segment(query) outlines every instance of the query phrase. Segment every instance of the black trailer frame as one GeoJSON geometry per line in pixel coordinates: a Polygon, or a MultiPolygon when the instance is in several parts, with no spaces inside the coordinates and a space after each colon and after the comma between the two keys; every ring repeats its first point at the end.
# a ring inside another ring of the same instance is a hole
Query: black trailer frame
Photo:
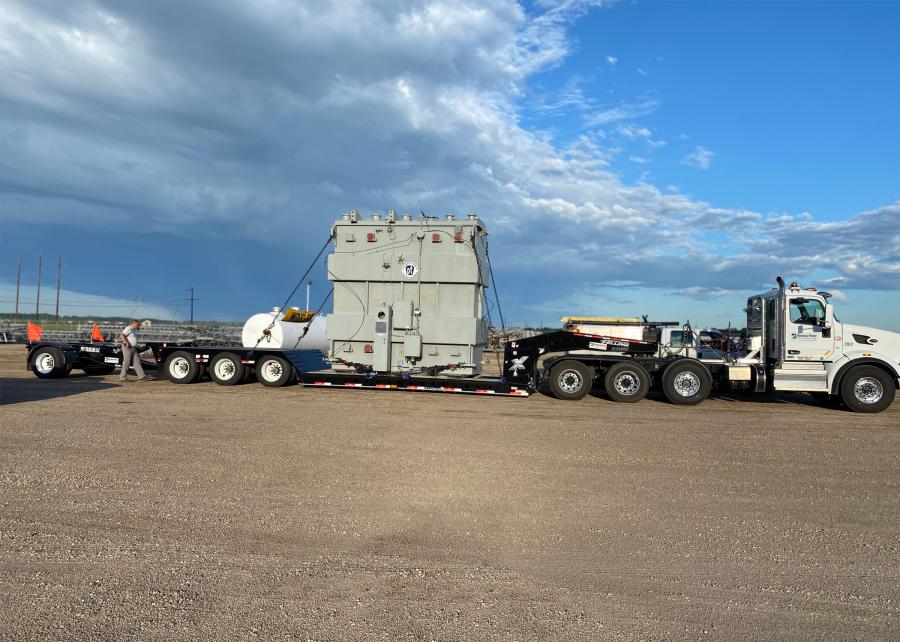
{"type": "Polygon", "coordinates": [[[154,349],[157,362],[164,376],[174,383],[190,383],[200,380],[206,373],[215,382],[224,385],[231,385],[247,379],[254,374],[259,382],[268,387],[278,387],[294,383],[310,387],[457,393],[520,397],[527,397],[533,390],[527,386],[501,377],[473,377],[427,376],[414,374],[338,371],[331,369],[318,350],[295,350],[268,348],[250,348],[231,346],[194,346],[161,344],[154,349]]]}

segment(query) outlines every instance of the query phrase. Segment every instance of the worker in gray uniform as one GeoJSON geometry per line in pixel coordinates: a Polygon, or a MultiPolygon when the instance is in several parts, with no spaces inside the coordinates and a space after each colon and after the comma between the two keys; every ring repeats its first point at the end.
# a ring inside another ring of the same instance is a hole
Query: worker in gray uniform
{"type": "Polygon", "coordinates": [[[129,325],[125,327],[119,336],[120,342],[122,345],[123,358],[119,380],[122,381],[126,380],[129,367],[133,365],[137,376],[137,381],[147,380],[141,364],[137,349],[138,340],[137,333],[141,326],[138,320],[132,319],[129,325]]]}

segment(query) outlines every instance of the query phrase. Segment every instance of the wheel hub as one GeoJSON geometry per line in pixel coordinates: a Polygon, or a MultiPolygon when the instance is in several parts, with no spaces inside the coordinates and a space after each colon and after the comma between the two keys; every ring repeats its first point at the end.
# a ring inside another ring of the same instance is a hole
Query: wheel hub
{"type": "Polygon", "coordinates": [[[675,376],[673,383],[674,389],[678,394],[684,397],[692,397],[699,393],[701,386],[699,377],[695,374],[691,372],[681,372],[675,376]]]}
{"type": "Polygon", "coordinates": [[[574,370],[566,370],[559,374],[558,381],[559,385],[562,390],[568,393],[574,393],[581,389],[583,384],[581,374],[574,370]]]}
{"type": "Polygon", "coordinates": [[[623,395],[630,396],[635,394],[638,392],[640,385],[638,377],[633,372],[624,372],[615,377],[614,383],[614,387],[617,392],[623,395]]]}
{"type": "Polygon", "coordinates": [[[216,374],[220,379],[225,380],[229,379],[233,377],[236,369],[234,363],[228,359],[222,359],[216,363],[215,370],[216,374]]]}
{"type": "Polygon", "coordinates": [[[182,378],[188,374],[190,369],[190,365],[186,359],[182,357],[175,358],[170,365],[170,372],[178,378],[182,378]]]}
{"type": "Polygon", "coordinates": [[[281,377],[282,373],[282,369],[279,363],[271,361],[264,365],[263,374],[268,381],[277,381],[281,377]]]}
{"type": "Polygon", "coordinates": [[[854,383],[854,395],[859,402],[867,404],[873,404],[879,402],[884,394],[884,390],[880,381],[871,377],[863,377],[854,383]]]}
{"type": "Polygon", "coordinates": [[[56,366],[54,356],[48,353],[43,353],[37,358],[35,363],[37,370],[43,374],[49,374],[56,366]]]}

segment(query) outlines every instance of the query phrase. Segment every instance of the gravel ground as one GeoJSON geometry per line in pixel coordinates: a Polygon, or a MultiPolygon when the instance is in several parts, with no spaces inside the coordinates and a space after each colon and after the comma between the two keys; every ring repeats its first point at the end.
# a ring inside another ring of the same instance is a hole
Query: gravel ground
{"type": "Polygon", "coordinates": [[[900,402],[881,415],[866,416],[818,406],[805,394],[752,401],[719,398],[690,409],[649,399],[636,405],[614,404],[599,396],[566,403],[541,395],[519,399],[409,393],[260,387],[254,383],[226,389],[207,382],[182,387],[165,382],[118,383],[115,376],[40,381],[24,370],[22,346],[0,346],[0,639],[115,640],[311,639],[315,640],[836,639],[900,639],[900,402]]]}

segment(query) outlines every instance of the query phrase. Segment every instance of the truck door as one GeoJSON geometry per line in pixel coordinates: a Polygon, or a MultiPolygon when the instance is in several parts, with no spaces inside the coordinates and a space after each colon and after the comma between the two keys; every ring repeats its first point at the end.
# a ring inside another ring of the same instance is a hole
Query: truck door
{"type": "Polygon", "coordinates": [[[833,361],[834,349],[834,339],[826,306],[820,299],[800,296],[790,296],[787,304],[784,336],[785,342],[785,353],[784,357],[786,361],[801,361],[826,362],[833,361]]]}

